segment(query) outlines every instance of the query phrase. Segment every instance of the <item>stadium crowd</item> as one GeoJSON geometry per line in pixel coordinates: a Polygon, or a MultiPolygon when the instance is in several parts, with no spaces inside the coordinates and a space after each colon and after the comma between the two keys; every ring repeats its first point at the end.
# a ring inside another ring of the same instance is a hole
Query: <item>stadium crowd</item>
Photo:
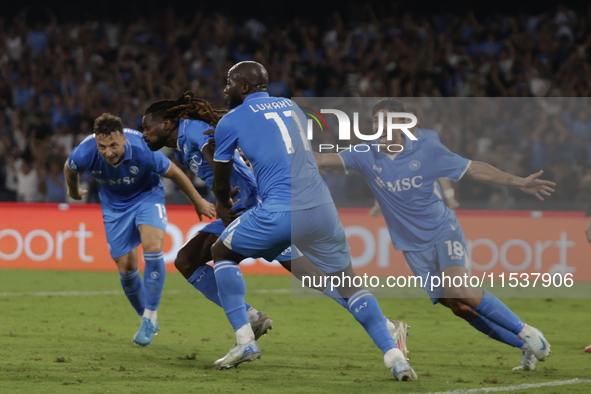
{"type": "MultiPolygon", "coordinates": [[[[66,202],[63,164],[73,147],[92,132],[93,119],[106,112],[120,116],[128,127],[140,129],[143,111],[155,100],[173,98],[188,88],[220,109],[225,105],[222,95],[227,69],[236,62],[252,59],[264,65],[270,72],[269,94],[276,96],[317,97],[529,97],[532,102],[541,97],[573,97],[567,102],[537,112],[535,103],[524,116],[510,117],[498,112],[497,122],[484,122],[492,116],[479,110],[461,117],[462,102],[455,101],[457,120],[447,116],[443,108],[428,115],[433,123],[422,126],[437,130],[443,143],[456,153],[472,159],[480,159],[518,175],[526,175],[542,167],[546,172],[545,178],[560,182],[552,201],[583,202],[591,200],[591,118],[588,101],[591,91],[591,7],[575,11],[563,6],[539,15],[491,15],[479,18],[469,12],[463,15],[447,13],[421,16],[411,13],[376,12],[369,4],[352,17],[333,12],[323,23],[311,23],[301,17],[283,25],[267,19],[197,12],[188,16],[171,8],[150,18],[138,17],[130,22],[93,20],[62,22],[48,9],[46,18],[30,18],[25,13],[0,23],[0,201],[66,202]]],[[[512,201],[517,195],[467,183],[457,185],[457,200],[512,201]]],[[[345,205],[351,200],[372,196],[368,189],[351,188],[343,175],[325,174],[338,203],[345,205]]],[[[88,179],[90,190],[88,201],[97,202],[96,186],[88,179]]],[[[195,179],[199,192],[206,187],[195,179]]]]}

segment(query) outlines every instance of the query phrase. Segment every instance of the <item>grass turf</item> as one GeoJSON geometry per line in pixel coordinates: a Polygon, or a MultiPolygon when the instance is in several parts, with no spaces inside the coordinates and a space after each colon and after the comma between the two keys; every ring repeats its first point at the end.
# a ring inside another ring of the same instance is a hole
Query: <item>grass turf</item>
{"type": "MultiPolygon", "coordinates": [[[[248,302],[274,319],[274,329],[259,341],[263,351],[262,361],[242,364],[238,369],[219,371],[213,368],[212,362],[225,354],[234,342],[232,330],[221,309],[209,302],[178,274],[168,274],[159,314],[160,331],[150,346],[143,348],[131,344],[139,319],[123,294],[116,273],[2,270],[0,274],[0,392],[174,393],[250,391],[260,393],[292,392],[319,393],[333,392],[350,393],[393,391],[404,393],[420,393],[511,386],[591,377],[591,355],[582,351],[591,341],[591,299],[505,299],[506,303],[524,320],[542,329],[552,345],[553,355],[531,372],[515,372],[510,369],[520,363],[520,351],[485,337],[441,306],[431,306],[427,299],[379,299],[385,316],[393,319],[406,320],[411,326],[408,342],[410,361],[420,378],[415,382],[396,382],[383,365],[381,353],[349,313],[329,299],[296,299],[289,295],[290,281],[288,277],[246,276],[248,302]],[[84,291],[79,295],[35,295],[26,293],[84,291]],[[284,289],[284,292],[256,293],[259,289],[284,289]]],[[[566,386],[533,388],[513,391],[531,393],[591,392],[591,383],[580,383],[566,386]]]]}

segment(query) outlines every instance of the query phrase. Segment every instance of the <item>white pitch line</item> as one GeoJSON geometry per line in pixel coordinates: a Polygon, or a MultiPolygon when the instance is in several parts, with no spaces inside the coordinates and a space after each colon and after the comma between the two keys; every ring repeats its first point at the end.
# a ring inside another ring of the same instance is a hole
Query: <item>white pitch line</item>
{"type": "Polygon", "coordinates": [[[591,379],[583,379],[575,378],[575,379],[560,381],[555,381],[542,383],[532,384],[523,384],[511,386],[499,387],[488,387],[476,389],[459,390],[440,392],[425,393],[428,394],[460,394],[483,393],[510,391],[526,389],[545,387],[550,386],[559,386],[583,383],[591,383],[591,379]]]}
{"type": "MultiPolygon", "coordinates": [[[[92,296],[115,295],[119,295],[123,294],[123,290],[113,290],[111,291],[66,291],[58,292],[60,291],[52,292],[26,292],[4,293],[0,293],[0,297],[38,296],[92,296]]],[[[254,289],[247,291],[247,294],[287,294],[291,293],[291,289],[254,289]]],[[[164,290],[162,293],[176,295],[174,294],[195,293],[195,291],[187,290],[164,290]]]]}

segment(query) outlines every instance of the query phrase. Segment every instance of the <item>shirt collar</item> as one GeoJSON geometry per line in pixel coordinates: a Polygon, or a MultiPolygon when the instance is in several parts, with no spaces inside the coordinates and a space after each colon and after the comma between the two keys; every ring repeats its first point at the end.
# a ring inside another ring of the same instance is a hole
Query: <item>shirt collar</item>
{"type": "Polygon", "coordinates": [[[186,123],[187,125],[187,120],[185,119],[181,119],[179,122],[179,124],[177,136],[177,146],[176,150],[181,151],[180,143],[180,139],[184,137],[185,133],[186,123]]]}
{"type": "Polygon", "coordinates": [[[268,98],[269,96],[268,92],[258,92],[249,95],[244,99],[244,103],[248,102],[249,101],[261,98],[268,98]]]}
{"type": "Polygon", "coordinates": [[[406,135],[406,133],[402,133],[404,134],[405,142],[404,150],[410,150],[414,148],[414,144],[418,141],[412,140],[406,135]]]}
{"type": "Polygon", "coordinates": [[[126,139],[126,150],[125,152],[123,161],[128,161],[132,159],[132,146],[128,139],[127,141],[126,139]]]}

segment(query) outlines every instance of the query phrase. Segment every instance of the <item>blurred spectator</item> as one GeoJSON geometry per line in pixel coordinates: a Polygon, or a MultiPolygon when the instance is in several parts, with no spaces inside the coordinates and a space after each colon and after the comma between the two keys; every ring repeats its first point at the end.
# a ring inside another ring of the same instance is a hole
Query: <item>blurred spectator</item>
{"type": "Polygon", "coordinates": [[[48,166],[47,171],[40,174],[40,192],[45,195],[45,202],[56,203],[62,203],[66,202],[66,198],[67,192],[64,173],[63,174],[64,163],[59,157],[55,156],[48,159],[48,166]]]}
{"type": "Polygon", "coordinates": [[[16,173],[17,183],[16,192],[17,190],[17,200],[23,202],[40,202],[39,185],[39,177],[37,171],[33,167],[31,162],[27,161],[23,161],[16,173]]]}
{"type": "MultiPolygon", "coordinates": [[[[478,16],[471,12],[463,14],[395,12],[387,1],[359,4],[326,14],[322,22],[314,23],[296,12],[288,22],[264,15],[237,15],[228,9],[224,14],[180,11],[169,8],[147,16],[110,17],[108,22],[92,15],[62,21],[51,11],[32,6],[0,25],[0,180],[1,200],[16,200],[19,173],[28,187],[27,199],[35,199],[31,180],[37,169],[49,168],[41,181],[45,192],[58,184],[47,160],[63,162],[73,148],[92,132],[92,121],[105,111],[123,117],[126,127],[140,128],[143,111],[152,101],[174,97],[188,88],[212,103],[214,107],[224,108],[223,92],[227,70],[234,62],[253,59],[262,63],[270,72],[269,92],[274,95],[312,97],[485,97],[530,97],[526,104],[511,100],[508,108],[491,106],[469,110],[450,100],[449,108],[429,108],[429,127],[438,131],[443,143],[459,155],[487,161],[524,176],[543,167],[554,176],[568,176],[568,188],[552,197],[551,201],[587,201],[588,186],[584,179],[591,161],[591,118],[588,98],[591,94],[591,8],[582,2],[577,10],[561,5],[538,15],[492,13],[478,16]],[[27,176],[20,166],[28,160],[27,176]],[[511,107],[524,109],[508,113],[511,107]],[[564,101],[560,97],[578,98],[564,101]]],[[[467,187],[458,188],[459,198],[511,201],[519,195],[485,186],[467,187]]],[[[350,193],[368,193],[367,188],[343,190],[340,179],[329,180],[344,205],[353,198],[350,193]]]]}

